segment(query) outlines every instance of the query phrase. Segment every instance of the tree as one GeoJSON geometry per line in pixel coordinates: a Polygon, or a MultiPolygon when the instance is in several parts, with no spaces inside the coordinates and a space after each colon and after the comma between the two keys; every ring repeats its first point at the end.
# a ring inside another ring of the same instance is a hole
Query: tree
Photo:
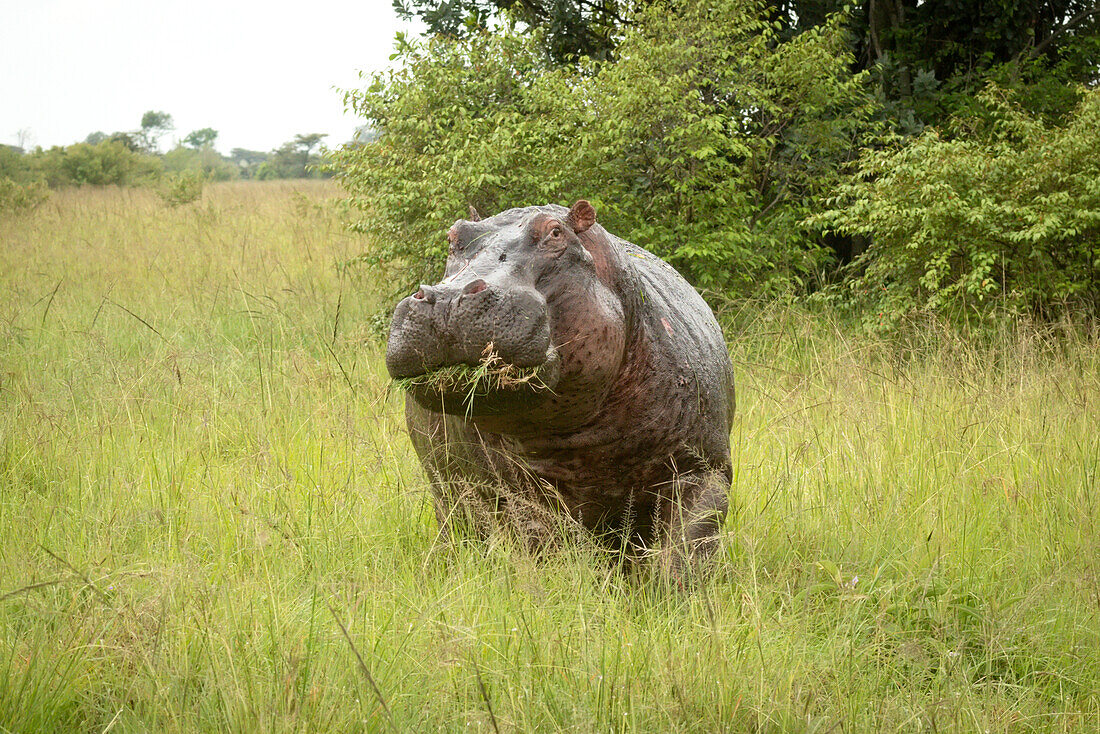
{"type": "Polygon", "coordinates": [[[378,131],[374,129],[368,124],[357,126],[350,140],[343,145],[350,147],[354,147],[370,143],[377,139],[378,135],[378,131]]]}
{"type": "Polygon", "coordinates": [[[32,143],[34,135],[30,128],[22,128],[17,131],[15,135],[17,147],[24,151],[26,151],[32,143]]]}
{"type": "Polygon", "coordinates": [[[218,136],[218,131],[208,127],[192,131],[183,139],[182,143],[187,146],[197,150],[208,149],[212,149],[218,136]]]}
{"type": "Polygon", "coordinates": [[[308,159],[312,153],[312,151],[328,134],[313,133],[311,134],[301,134],[295,135],[292,145],[302,151],[308,159]]]}
{"type": "Polygon", "coordinates": [[[317,133],[295,135],[293,140],[287,142],[271,153],[269,158],[255,169],[255,176],[260,179],[295,178],[304,178],[322,175],[320,171],[320,158],[311,151],[328,135],[317,133]]]}
{"type": "MultiPolygon", "coordinates": [[[[957,0],[953,2],[918,2],[914,0],[869,0],[854,18],[856,60],[863,69],[876,69],[884,97],[894,103],[899,120],[909,113],[918,125],[943,123],[949,116],[978,107],[972,100],[990,79],[1028,92],[1025,100],[1033,110],[1056,117],[1066,114],[1077,104],[1076,83],[1097,82],[1100,56],[1100,2],[1093,0],[957,0]]],[[[788,18],[801,14],[806,2],[788,5],[788,18]]]]}
{"type": "Polygon", "coordinates": [[[545,31],[550,56],[559,62],[572,61],[582,57],[604,60],[610,57],[625,28],[631,21],[630,11],[650,4],[651,0],[392,0],[398,16],[409,20],[415,16],[425,23],[428,33],[457,38],[467,37],[471,32],[488,28],[492,19],[505,15],[533,29],[545,31]]]}
{"type": "Polygon", "coordinates": [[[394,267],[395,282],[431,276],[430,247],[442,247],[444,228],[470,204],[485,212],[538,202],[569,202],[592,197],[605,226],[671,260],[697,285],[729,292],[788,292],[801,288],[829,257],[817,236],[800,225],[837,187],[850,161],[875,130],[876,107],[864,74],[852,74],[843,15],[789,40],[782,41],[760,0],[685,0],[639,13],[623,39],[616,63],[555,67],[545,53],[545,34],[510,28],[456,40],[438,36],[403,53],[399,67],[375,78],[369,89],[352,97],[353,107],[379,134],[373,142],[341,151],[342,179],[361,217],[355,226],[371,235],[374,262],[394,267]]]}
{"type": "Polygon", "coordinates": [[[258,168],[271,157],[271,153],[267,152],[250,150],[241,148],[235,148],[230,151],[230,159],[239,167],[242,177],[249,178],[255,177],[258,168]]]}
{"type": "Polygon", "coordinates": [[[1100,88],[1084,92],[1079,103],[1062,125],[1050,125],[1014,104],[1013,94],[992,85],[977,96],[987,121],[949,141],[932,129],[903,144],[864,151],[858,175],[839,187],[830,207],[811,219],[823,227],[872,237],[869,249],[854,263],[855,271],[847,284],[851,300],[864,306],[870,326],[888,326],[918,310],[966,317],[995,307],[1051,315],[1070,306],[1096,311],[1100,306],[1100,153],[1095,134],[1100,127],[1100,88]]]}
{"type": "Polygon", "coordinates": [[[112,137],[97,144],[78,143],[65,147],[55,147],[35,154],[35,163],[42,176],[51,187],[73,185],[133,185],[155,180],[161,173],[161,160],[133,149],[123,142],[112,137]]]}
{"type": "MultiPolygon", "coordinates": [[[[769,17],[779,26],[779,37],[786,40],[821,25],[830,15],[849,7],[850,50],[854,57],[855,71],[873,70],[887,113],[902,132],[915,133],[972,106],[972,98],[991,79],[1029,92],[1022,102],[1053,119],[1070,111],[1078,101],[1075,84],[1096,85],[1100,80],[1100,6],[1099,0],[867,0],[854,6],[847,0],[768,0],[769,17]]],[[[672,13],[683,0],[393,0],[399,16],[420,19],[430,34],[462,39],[508,19],[545,32],[549,54],[557,63],[573,62],[582,55],[601,60],[615,60],[614,51],[639,14],[655,4],[672,13]]]]}
{"type": "Polygon", "coordinates": [[[156,152],[158,145],[159,138],[175,128],[171,115],[165,112],[151,110],[144,113],[141,120],[141,128],[139,133],[141,145],[146,151],[156,152]]]}
{"type": "Polygon", "coordinates": [[[205,180],[214,181],[225,181],[240,177],[241,171],[233,162],[220,154],[212,147],[207,146],[198,148],[185,146],[181,144],[164,155],[163,160],[166,171],[173,174],[188,172],[200,174],[205,180]]]}
{"type": "Polygon", "coordinates": [[[148,147],[141,133],[123,132],[114,132],[106,140],[120,144],[128,150],[135,153],[147,153],[152,152],[148,147]]]}

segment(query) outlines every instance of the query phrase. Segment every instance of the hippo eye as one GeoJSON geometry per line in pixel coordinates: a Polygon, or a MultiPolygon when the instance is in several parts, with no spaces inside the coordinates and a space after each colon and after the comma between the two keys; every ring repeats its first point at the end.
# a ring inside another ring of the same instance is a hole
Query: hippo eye
{"type": "Polygon", "coordinates": [[[555,227],[551,232],[551,237],[557,238],[561,237],[562,233],[562,229],[559,227],[555,227]]]}

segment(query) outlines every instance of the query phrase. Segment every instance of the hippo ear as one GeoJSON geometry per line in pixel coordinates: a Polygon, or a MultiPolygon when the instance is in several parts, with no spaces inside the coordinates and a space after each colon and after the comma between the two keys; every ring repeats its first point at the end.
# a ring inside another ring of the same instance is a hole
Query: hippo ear
{"type": "Polygon", "coordinates": [[[565,222],[578,234],[582,233],[587,230],[595,223],[596,215],[594,208],[588,201],[583,199],[577,201],[570,210],[565,222]]]}
{"type": "Polygon", "coordinates": [[[481,220],[481,216],[474,207],[473,205],[469,205],[469,216],[468,221],[477,222],[481,220]]]}

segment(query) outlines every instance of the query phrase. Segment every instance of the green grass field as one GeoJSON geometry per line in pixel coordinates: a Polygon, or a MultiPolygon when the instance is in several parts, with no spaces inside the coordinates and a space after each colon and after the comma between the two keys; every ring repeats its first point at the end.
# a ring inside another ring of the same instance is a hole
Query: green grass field
{"type": "Polygon", "coordinates": [[[405,436],[399,394],[387,383],[380,344],[371,341],[368,317],[389,287],[363,266],[339,267],[363,248],[341,225],[332,183],[213,185],[197,204],[171,209],[144,189],[61,191],[31,216],[0,218],[0,732],[560,731],[1100,731],[1100,336],[1084,327],[1015,325],[972,340],[930,324],[888,342],[841,327],[834,319],[778,306],[751,305],[724,315],[739,388],[731,511],[714,575],[692,593],[670,593],[645,576],[618,574],[582,543],[535,561],[506,536],[449,549],[437,547],[425,481],[405,436]]]}

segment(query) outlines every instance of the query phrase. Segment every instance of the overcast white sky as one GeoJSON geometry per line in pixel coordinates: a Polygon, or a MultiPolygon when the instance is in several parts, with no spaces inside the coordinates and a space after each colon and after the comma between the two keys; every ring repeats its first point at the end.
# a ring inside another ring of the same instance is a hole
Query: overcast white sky
{"type": "Polygon", "coordinates": [[[395,18],[390,0],[310,0],[296,3],[235,0],[171,2],[153,0],[0,0],[0,143],[16,144],[19,130],[30,130],[29,146],[65,145],[80,141],[93,131],[111,132],[137,129],[145,110],[162,110],[172,115],[177,129],[160,141],[163,150],[196,128],[211,127],[219,131],[216,147],[224,153],[235,147],[269,151],[299,133],[326,132],[331,146],[349,140],[358,121],[343,114],[342,96],[333,88],[359,87],[358,71],[380,70],[388,65],[396,31],[408,29],[395,18]]]}

